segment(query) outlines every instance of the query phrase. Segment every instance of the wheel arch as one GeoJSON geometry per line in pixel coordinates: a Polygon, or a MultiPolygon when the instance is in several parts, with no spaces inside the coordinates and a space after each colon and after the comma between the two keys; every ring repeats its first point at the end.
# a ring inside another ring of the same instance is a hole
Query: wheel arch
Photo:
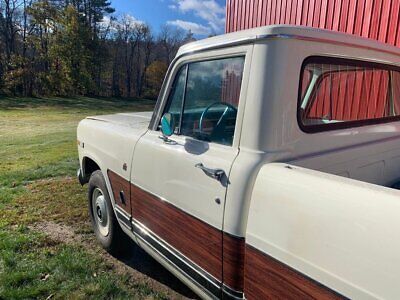
{"type": "Polygon", "coordinates": [[[86,156],[84,158],[83,156],[81,167],[82,165],[82,179],[83,183],[88,183],[91,175],[94,172],[98,170],[101,170],[100,166],[93,158],[86,156]]]}

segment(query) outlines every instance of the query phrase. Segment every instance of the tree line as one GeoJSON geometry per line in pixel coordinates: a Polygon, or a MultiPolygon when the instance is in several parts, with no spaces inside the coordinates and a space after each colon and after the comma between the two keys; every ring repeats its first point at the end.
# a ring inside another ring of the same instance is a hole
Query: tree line
{"type": "Polygon", "coordinates": [[[149,25],[138,21],[127,15],[116,17],[110,1],[104,0],[0,0],[0,94],[19,96],[75,96],[79,95],[113,97],[138,97],[155,98],[158,92],[169,64],[180,46],[193,39],[192,34],[164,24],[156,35],[149,25]]]}

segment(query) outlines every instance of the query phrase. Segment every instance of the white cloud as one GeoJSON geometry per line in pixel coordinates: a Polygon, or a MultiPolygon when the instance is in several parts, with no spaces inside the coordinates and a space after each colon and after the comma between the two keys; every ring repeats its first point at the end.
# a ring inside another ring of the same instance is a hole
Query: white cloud
{"type": "Polygon", "coordinates": [[[140,24],[144,23],[133,16],[129,14],[127,14],[123,16],[123,19],[125,19],[131,24],[140,24]]]}
{"type": "Polygon", "coordinates": [[[111,23],[111,18],[108,16],[104,16],[103,19],[100,24],[101,26],[108,27],[111,23]]]}
{"type": "Polygon", "coordinates": [[[183,13],[193,13],[197,16],[206,21],[209,27],[213,32],[217,33],[221,33],[224,31],[225,21],[225,7],[219,4],[214,0],[174,0],[178,9],[183,13]]]}
{"type": "Polygon", "coordinates": [[[187,31],[189,31],[189,30],[193,33],[199,35],[208,35],[212,33],[212,31],[210,28],[197,23],[180,20],[177,20],[173,21],[168,21],[167,23],[171,25],[177,26],[187,31]]]}
{"type": "Polygon", "coordinates": [[[127,26],[132,29],[136,26],[145,23],[142,21],[137,19],[133,16],[128,14],[124,14],[123,16],[120,16],[115,19],[112,19],[108,16],[104,16],[100,26],[104,28],[110,28],[112,32],[113,31],[117,31],[118,29],[119,28],[127,26]]]}

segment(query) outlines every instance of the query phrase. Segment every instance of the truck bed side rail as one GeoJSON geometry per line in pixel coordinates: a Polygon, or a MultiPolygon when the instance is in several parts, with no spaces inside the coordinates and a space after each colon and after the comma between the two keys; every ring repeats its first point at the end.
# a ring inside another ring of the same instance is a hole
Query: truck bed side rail
{"type": "MultiPolygon", "coordinates": [[[[368,299],[380,298],[395,299],[400,293],[400,286],[397,281],[400,276],[400,191],[393,189],[285,164],[272,163],[262,167],[256,181],[251,200],[246,237],[246,245],[245,286],[250,287],[261,278],[267,282],[272,273],[267,271],[255,279],[248,264],[254,258],[251,250],[256,250],[302,276],[346,297],[368,299]]],[[[293,287],[295,283],[282,274],[281,279],[293,287]]],[[[268,296],[270,291],[264,291],[268,296]]]]}

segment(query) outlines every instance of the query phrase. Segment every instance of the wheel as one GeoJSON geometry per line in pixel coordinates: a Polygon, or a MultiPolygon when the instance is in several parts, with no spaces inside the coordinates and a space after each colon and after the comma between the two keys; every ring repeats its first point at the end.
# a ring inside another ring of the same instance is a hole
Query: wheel
{"type": "Polygon", "coordinates": [[[93,172],[90,178],[88,186],[88,199],[89,213],[94,231],[97,238],[101,245],[106,251],[115,256],[126,254],[128,242],[128,236],[122,231],[114,213],[110,198],[102,172],[99,170],[94,172],[93,172]]]}

